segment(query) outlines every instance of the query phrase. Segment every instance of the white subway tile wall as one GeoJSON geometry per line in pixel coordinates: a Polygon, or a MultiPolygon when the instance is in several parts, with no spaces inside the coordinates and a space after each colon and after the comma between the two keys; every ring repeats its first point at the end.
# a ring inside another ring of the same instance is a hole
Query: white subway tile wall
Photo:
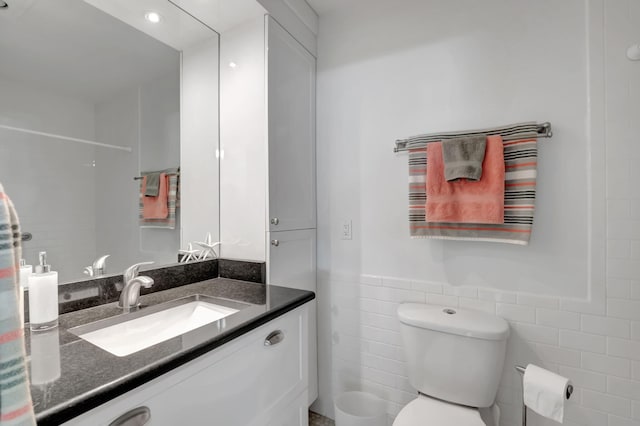
{"type": "MultiPolygon", "coordinates": [[[[598,316],[558,310],[558,300],[533,298],[529,296],[474,288],[453,288],[444,284],[412,282],[412,292],[395,288],[406,281],[387,277],[375,277],[367,276],[354,283],[326,277],[320,285],[329,285],[332,295],[349,293],[357,295],[334,305],[333,318],[334,341],[333,356],[333,384],[335,392],[354,387],[370,391],[386,399],[390,422],[404,405],[415,397],[415,390],[408,384],[396,310],[401,302],[418,301],[438,305],[476,309],[496,314],[509,320],[512,335],[509,341],[507,359],[497,400],[502,412],[501,426],[520,426],[521,404],[521,378],[512,367],[516,364],[534,363],[571,378],[577,390],[568,405],[566,425],[624,425],[640,426],[640,342],[633,340],[631,330],[640,324],[610,316],[598,316]],[[505,299],[514,303],[504,303],[505,299]]],[[[530,426],[554,424],[530,412],[530,426]]]]}

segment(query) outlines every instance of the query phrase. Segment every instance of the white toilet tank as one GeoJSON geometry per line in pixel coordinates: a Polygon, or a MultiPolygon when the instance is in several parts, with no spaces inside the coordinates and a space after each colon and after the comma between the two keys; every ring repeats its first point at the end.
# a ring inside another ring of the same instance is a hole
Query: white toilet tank
{"type": "Polygon", "coordinates": [[[412,386],[422,393],[442,400],[473,407],[490,407],[494,402],[502,373],[509,330],[508,323],[503,319],[491,314],[466,309],[450,308],[414,303],[405,303],[398,308],[398,314],[401,324],[401,332],[408,369],[408,377],[412,386]]]}

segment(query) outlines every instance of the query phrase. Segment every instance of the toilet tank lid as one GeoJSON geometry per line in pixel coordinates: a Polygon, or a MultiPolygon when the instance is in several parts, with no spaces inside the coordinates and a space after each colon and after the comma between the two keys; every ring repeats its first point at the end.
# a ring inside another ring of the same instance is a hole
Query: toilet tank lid
{"type": "Polygon", "coordinates": [[[506,340],[509,335],[509,325],[503,318],[487,313],[467,309],[463,309],[414,303],[406,303],[400,305],[398,309],[398,317],[402,323],[413,326],[446,333],[487,340],[506,340]]]}

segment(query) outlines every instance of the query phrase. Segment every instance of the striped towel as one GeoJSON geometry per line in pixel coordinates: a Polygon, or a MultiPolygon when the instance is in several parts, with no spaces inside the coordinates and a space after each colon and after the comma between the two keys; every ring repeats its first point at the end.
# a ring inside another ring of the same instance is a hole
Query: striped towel
{"type": "Polygon", "coordinates": [[[20,232],[18,220],[12,201],[4,193],[4,189],[0,183],[0,426],[36,425],[27,376],[25,346],[22,322],[19,314],[18,295],[18,266],[21,255],[20,250],[20,232]]]}
{"type": "MultiPolygon", "coordinates": [[[[145,219],[143,216],[143,199],[142,186],[138,192],[139,198],[139,224],[141,228],[175,229],[176,225],[176,211],[179,204],[179,174],[172,174],[168,176],[169,183],[168,200],[168,215],[166,218],[158,219],[145,219]]],[[[139,184],[142,185],[142,179],[139,184]]]]}
{"type": "Polygon", "coordinates": [[[497,225],[481,224],[426,222],[425,210],[427,196],[426,189],[427,148],[409,149],[409,212],[410,232],[411,238],[424,238],[481,241],[498,242],[522,245],[527,245],[531,235],[534,215],[536,188],[537,150],[537,138],[504,141],[505,179],[504,224],[497,225]]]}

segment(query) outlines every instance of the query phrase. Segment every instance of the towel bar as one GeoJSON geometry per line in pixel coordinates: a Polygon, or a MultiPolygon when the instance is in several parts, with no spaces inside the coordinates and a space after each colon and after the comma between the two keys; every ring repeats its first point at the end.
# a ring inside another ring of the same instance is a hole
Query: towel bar
{"type": "MultiPolygon", "coordinates": [[[[522,426],[527,426],[527,408],[525,404],[524,403],[524,395],[523,394],[523,396],[522,413],[522,426]]],[[[567,388],[565,396],[567,400],[570,399],[571,396],[573,392],[573,386],[569,385],[567,388]]],[[[515,368],[523,377],[526,369],[526,368],[522,366],[517,365],[515,368]]],[[[523,388],[523,393],[524,394],[524,389],[523,388]]]]}
{"type": "MultiPolygon", "coordinates": [[[[171,176],[173,175],[178,176],[181,174],[179,173],[166,173],[167,175],[171,176]]],[[[135,180],[140,180],[144,178],[143,176],[138,176],[133,178],[135,180]]]]}
{"type": "Polygon", "coordinates": [[[524,138],[551,138],[553,134],[551,123],[547,122],[541,123],[535,123],[531,122],[498,127],[457,132],[451,132],[427,134],[415,136],[409,138],[396,140],[394,150],[395,153],[406,151],[413,148],[423,148],[428,142],[436,142],[445,139],[482,134],[493,135],[501,135],[504,141],[516,140],[524,138]]]}

